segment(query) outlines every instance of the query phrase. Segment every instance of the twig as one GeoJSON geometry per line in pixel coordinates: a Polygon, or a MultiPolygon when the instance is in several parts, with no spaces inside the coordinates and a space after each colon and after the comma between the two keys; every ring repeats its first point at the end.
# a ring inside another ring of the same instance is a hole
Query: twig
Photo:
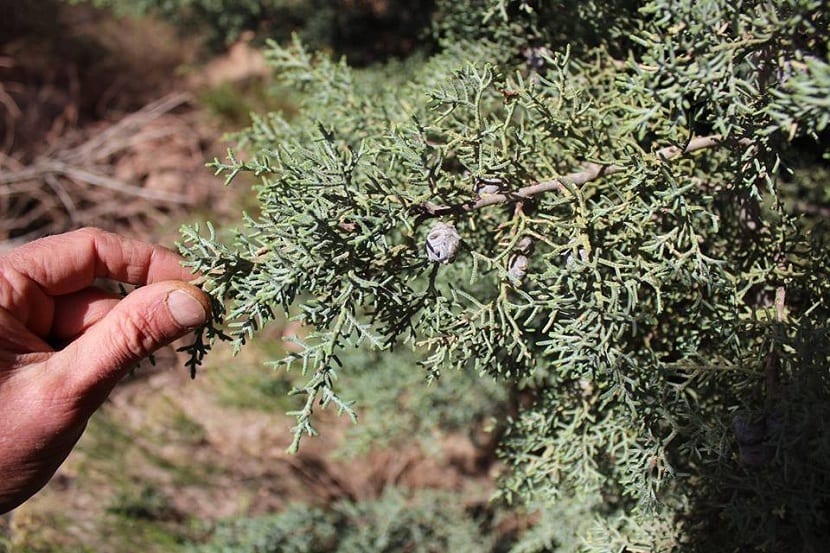
{"type": "MultiPolygon", "coordinates": [[[[764,369],[767,395],[766,400],[769,405],[779,397],[780,384],[777,365],[780,355],[780,345],[775,341],[770,352],[766,356],[764,362],[764,369]]],[[[775,311],[775,319],[779,326],[786,322],[786,289],[783,285],[776,288],[774,305],[775,311]]]]}
{"type": "Polygon", "coordinates": [[[157,141],[182,131],[175,125],[150,125],[177,107],[189,101],[190,95],[178,93],[167,96],[123,117],[80,143],[64,146],[71,138],[61,141],[52,149],[38,156],[32,163],[25,166],[8,156],[0,153],[0,211],[3,215],[0,225],[0,251],[45,234],[66,231],[69,227],[85,225],[108,225],[107,221],[128,224],[135,232],[139,226],[163,220],[164,215],[191,204],[198,199],[180,192],[151,189],[115,178],[112,173],[113,157],[135,148],[138,144],[157,141]]]}
{"type": "Polygon", "coordinates": [[[125,117],[115,124],[86,142],[74,148],[60,153],[57,157],[68,162],[79,160],[99,159],[113,154],[131,145],[135,131],[190,100],[190,96],[186,93],[174,93],[158,100],[125,117]]]}
{"type": "MultiPolygon", "coordinates": [[[[0,185],[43,179],[49,176],[59,175],[91,185],[110,189],[149,200],[185,204],[191,203],[191,199],[184,195],[150,190],[125,183],[90,170],[91,161],[103,159],[135,144],[137,130],[188,101],[191,97],[186,93],[174,93],[158,100],[127,116],[114,125],[78,146],[41,157],[31,165],[20,170],[4,174],[0,173],[0,185]]],[[[147,133],[146,139],[153,139],[168,134],[167,130],[160,132],[147,133]]]]}
{"type": "MultiPolygon", "coordinates": [[[[437,205],[430,203],[421,204],[418,208],[424,217],[435,217],[455,213],[461,213],[473,211],[487,206],[525,200],[546,192],[562,190],[565,182],[576,187],[604,176],[608,176],[622,171],[625,167],[615,164],[604,165],[597,163],[589,163],[582,170],[549,180],[530,185],[511,192],[489,194],[478,199],[454,205],[437,205]]],[[[664,147],[655,152],[656,157],[666,160],[670,160],[696,151],[713,147],[724,143],[721,134],[692,138],[685,148],[674,146],[664,147]]],[[[749,145],[752,141],[740,139],[739,144],[749,145]]]]}
{"type": "Polygon", "coordinates": [[[72,223],[76,223],[78,220],[78,211],[75,203],[71,196],[67,192],[56,176],[52,174],[48,174],[43,178],[49,187],[50,187],[61,202],[72,223]]]}
{"type": "Polygon", "coordinates": [[[20,170],[25,166],[17,160],[1,151],[0,152],[0,169],[3,169],[4,167],[15,170],[20,170]]]}
{"type": "Polygon", "coordinates": [[[127,184],[107,176],[98,174],[55,161],[45,163],[45,169],[54,173],[58,173],[77,181],[85,182],[91,185],[103,187],[134,196],[154,201],[161,201],[184,204],[191,203],[191,199],[184,195],[151,190],[127,184]]]}
{"type": "Polygon", "coordinates": [[[76,181],[84,182],[91,185],[107,188],[133,196],[155,201],[161,201],[182,204],[191,203],[191,199],[184,195],[158,191],[148,190],[138,186],[130,185],[113,178],[70,165],[64,162],[57,161],[42,160],[22,170],[10,173],[4,175],[0,174],[0,185],[10,184],[43,179],[49,176],[61,175],[76,181]]]}
{"type": "Polygon", "coordinates": [[[7,149],[13,143],[14,137],[15,120],[22,116],[22,112],[12,96],[7,93],[2,83],[0,83],[0,105],[4,106],[6,110],[5,124],[6,130],[4,138],[4,148],[7,149]]]}

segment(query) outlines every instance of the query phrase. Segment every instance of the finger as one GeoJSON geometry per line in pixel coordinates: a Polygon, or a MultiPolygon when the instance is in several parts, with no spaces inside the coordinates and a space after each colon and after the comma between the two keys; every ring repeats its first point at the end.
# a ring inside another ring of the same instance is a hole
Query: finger
{"type": "Polygon", "coordinates": [[[4,308],[0,307],[0,327],[3,331],[0,334],[0,357],[6,354],[11,354],[12,356],[34,352],[48,352],[53,349],[44,341],[32,332],[21,322],[4,308]]]}
{"type": "Polygon", "coordinates": [[[195,276],[182,266],[180,256],[168,249],[92,228],[88,228],[37,240],[11,251],[0,260],[36,283],[49,295],[62,295],[78,291],[91,286],[96,278],[106,278],[133,284],[147,284],[168,280],[190,280],[195,276]]]}
{"type": "Polygon", "coordinates": [[[83,402],[91,402],[93,410],[103,400],[115,384],[138,362],[160,347],[184,335],[207,320],[211,304],[206,295],[194,286],[177,281],[166,281],[139,288],[120,301],[108,314],[62,350],[53,355],[49,362],[51,371],[57,371],[66,376],[63,381],[69,386],[68,392],[83,402]]]}
{"type": "Polygon", "coordinates": [[[91,287],[80,291],[54,298],[54,309],[55,315],[50,333],[50,337],[60,341],[75,338],[104,318],[119,302],[123,298],[119,295],[96,287],[91,287]]]}

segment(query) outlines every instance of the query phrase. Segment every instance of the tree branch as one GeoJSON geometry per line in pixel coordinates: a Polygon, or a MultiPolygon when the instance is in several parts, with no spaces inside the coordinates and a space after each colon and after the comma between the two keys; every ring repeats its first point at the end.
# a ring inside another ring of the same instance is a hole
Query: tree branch
{"type": "MultiPolygon", "coordinates": [[[[564,183],[577,186],[593,181],[601,177],[611,175],[622,171],[624,166],[613,164],[604,165],[596,163],[589,163],[582,170],[549,180],[536,183],[511,192],[489,194],[478,199],[451,205],[436,205],[428,202],[421,205],[417,208],[425,218],[468,212],[488,206],[525,200],[546,192],[562,190],[564,183]]],[[[723,141],[721,134],[692,138],[684,149],[673,145],[656,150],[655,155],[660,159],[670,160],[686,154],[720,145],[723,141]]],[[[751,141],[747,139],[740,139],[739,144],[750,145],[751,141]]]]}

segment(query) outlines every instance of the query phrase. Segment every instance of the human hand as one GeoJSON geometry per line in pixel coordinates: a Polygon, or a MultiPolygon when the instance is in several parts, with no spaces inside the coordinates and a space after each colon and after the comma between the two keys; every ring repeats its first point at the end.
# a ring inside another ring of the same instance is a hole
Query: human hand
{"type": "Polygon", "coordinates": [[[207,321],[211,306],[204,292],[186,282],[194,276],[181,266],[179,257],[169,250],[94,229],[85,229],[42,239],[0,255],[0,514],[16,507],[46,484],[80,437],[91,414],[100,406],[117,382],[141,359],[207,321]],[[122,299],[93,285],[97,277],[143,286],[122,299]]]}

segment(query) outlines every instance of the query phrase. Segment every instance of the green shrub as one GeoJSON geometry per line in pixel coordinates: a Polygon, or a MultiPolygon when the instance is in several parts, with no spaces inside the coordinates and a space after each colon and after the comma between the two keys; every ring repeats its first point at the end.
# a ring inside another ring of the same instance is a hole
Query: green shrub
{"type": "Polygon", "coordinates": [[[304,40],[319,47],[331,48],[366,63],[389,56],[407,53],[429,22],[431,0],[382,0],[378,2],[366,2],[346,0],[93,0],[67,0],[73,3],[90,3],[97,7],[110,9],[121,15],[153,15],[172,23],[188,34],[201,31],[212,48],[219,48],[238,39],[243,32],[252,31],[261,37],[283,40],[295,32],[300,34],[304,40]]]}
{"type": "MultiPolygon", "coordinates": [[[[830,251],[826,223],[830,79],[828,16],[820,0],[599,2],[507,0],[437,1],[432,54],[361,70],[302,46],[271,44],[266,53],[282,81],[298,90],[299,112],[288,122],[278,113],[261,114],[239,138],[246,160],[233,155],[214,166],[231,181],[243,171],[258,176],[259,215],[248,217],[232,239],[219,241],[211,226],[183,229],[182,249],[216,301],[216,317],[191,350],[193,370],[217,336],[241,346],[283,310],[314,330],[284,362],[302,375],[292,450],[315,432],[314,411],[329,406],[356,417],[355,397],[371,410],[373,396],[348,387],[349,375],[373,368],[351,364],[342,352],[359,346],[366,357],[409,351],[425,383],[451,371],[496,379],[513,400],[500,450],[507,472],[500,485],[502,501],[565,516],[577,537],[553,540],[553,525],[541,523],[516,550],[665,551],[818,551],[830,533],[827,521],[830,484],[828,341],[830,251]]],[[[409,378],[386,383],[412,391],[409,378]]],[[[414,403],[416,415],[429,414],[428,403],[414,403]]]]}
{"type": "Polygon", "coordinates": [[[151,14],[166,20],[192,33],[195,28],[206,34],[210,44],[217,46],[236,40],[243,31],[256,29],[266,24],[270,17],[279,15],[286,23],[301,20],[309,16],[312,2],[304,0],[268,0],[264,1],[242,0],[67,0],[72,3],[90,3],[96,7],[110,9],[119,15],[143,16],[151,14]]]}
{"type": "Polygon", "coordinates": [[[398,490],[390,489],[376,501],[340,501],[325,509],[299,505],[289,507],[279,514],[260,518],[246,518],[222,522],[214,529],[208,542],[193,547],[193,553],[218,553],[248,551],[260,553],[341,553],[388,552],[435,553],[452,551],[458,553],[481,553],[494,550],[493,538],[481,535],[488,520],[477,520],[475,509],[465,509],[451,493],[423,492],[410,497],[398,490]]]}

